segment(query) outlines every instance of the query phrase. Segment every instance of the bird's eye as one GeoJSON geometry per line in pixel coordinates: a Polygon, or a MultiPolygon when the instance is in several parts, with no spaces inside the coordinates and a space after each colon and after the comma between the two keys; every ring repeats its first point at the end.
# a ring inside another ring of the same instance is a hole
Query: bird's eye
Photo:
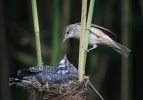
{"type": "Polygon", "coordinates": [[[69,34],[69,31],[66,33],[69,34]]]}

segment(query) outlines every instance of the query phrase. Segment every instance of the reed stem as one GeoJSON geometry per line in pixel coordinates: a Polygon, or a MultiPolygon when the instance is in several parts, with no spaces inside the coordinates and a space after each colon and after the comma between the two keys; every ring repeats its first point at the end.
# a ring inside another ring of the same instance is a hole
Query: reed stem
{"type": "MultiPolygon", "coordinates": [[[[90,27],[91,27],[91,23],[92,23],[92,16],[93,16],[94,4],[95,3],[95,0],[92,0],[90,1],[89,11],[88,11],[87,26],[86,26],[86,34],[85,34],[85,50],[87,50],[88,48],[89,35],[90,35],[90,27]]],[[[84,62],[85,63],[84,66],[86,65],[86,56],[87,56],[87,52],[86,51],[84,55],[85,55],[85,59],[84,62]]],[[[84,68],[86,68],[84,67],[84,68]]],[[[84,70],[85,70],[85,69],[84,70]]]]}
{"type": "Polygon", "coordinates": [[[86,22],[86,18],[87,6],[87,0],[82,0],[82,7],[81,22],[81,35],[80,40],[79,55],[79,59],[78,70],[78,74],[79,76],[78,77],[80,82],[83,78],[84,70],[84,65],[85,67],[84,63],[85,65],[84,61],[85,57],[84,59],[85,55],[84,57],[85,50],[85,46],[84,42],[85,38],[86,22]]]}
{"type": "Polygon", "coordinates": [[[40,42],[39,29],[38,17],[37,10],[36,0],[31,0],[32,6],[33,18],[34,28],[36,43],[37,57],[37,64],[38,66],[42,66],[43,65],[42,61],[41,52],[40,42]]]}
{"type": "Polygon", "coordinates": [[[81,34],[80,43],[79,54],[79,58],[78,73],[79,80],[80,82],[83,78],[83,75],[85,71],[86,59],[87,52],[86,51],[88,47],[88,45],[90,30],[89,32],[91,25],[92,17],[93,13],[94,5],[95,0],[91,0],[90,3],[88,15],[87,26],[86,25],[86,19],[87,5],[87,0],[83,0],[82,3],[82,10],[81,25],[81,34]]]}

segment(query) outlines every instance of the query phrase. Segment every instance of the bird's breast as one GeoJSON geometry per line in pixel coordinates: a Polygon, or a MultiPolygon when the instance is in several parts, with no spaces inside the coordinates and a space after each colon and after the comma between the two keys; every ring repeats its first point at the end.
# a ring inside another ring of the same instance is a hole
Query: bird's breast
{"type": "Polygon", "coordinates": [[[100,44],[102,39],[103,38],[98,37],[94,34],[90,33],[89,40],[89,45],[100,44]]]}

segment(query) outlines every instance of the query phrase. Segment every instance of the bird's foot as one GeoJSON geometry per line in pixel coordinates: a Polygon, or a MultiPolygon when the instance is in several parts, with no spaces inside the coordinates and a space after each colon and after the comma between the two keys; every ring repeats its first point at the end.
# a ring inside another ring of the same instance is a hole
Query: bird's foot
{"type": "Polygon", "coordinates": [[[97,45],[93,45],[93,47],[85,51],[88,53],[89,53],[89,51],[94,49],[97,48],[97,45]]]}
{"type": "Polygon", "coordinates": [[[89,53],[90,50],[84,50],[88,53],[89,53]]]}

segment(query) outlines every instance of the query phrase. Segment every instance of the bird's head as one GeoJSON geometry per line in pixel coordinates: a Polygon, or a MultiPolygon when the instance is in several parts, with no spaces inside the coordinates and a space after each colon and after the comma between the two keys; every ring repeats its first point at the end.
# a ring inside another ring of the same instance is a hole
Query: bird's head
{"type": "Polygon", "coordinates": [[[77,38],[77,34],[79,27],[78,29],[78,25],[74,24],[70,24],[72,25],[69,25],[65,28],[63,33],[64,35],[63,42],[64,42],[69,38],[77,38]]]}
{"type": "Polygon", "coordinates": [[[56,73],[61,74],[59,73],[64,74],[69,73],[70,64],[66,56],[66,53],[64,57],[60,62],[58,68],[58,72],[56,73]]]}

